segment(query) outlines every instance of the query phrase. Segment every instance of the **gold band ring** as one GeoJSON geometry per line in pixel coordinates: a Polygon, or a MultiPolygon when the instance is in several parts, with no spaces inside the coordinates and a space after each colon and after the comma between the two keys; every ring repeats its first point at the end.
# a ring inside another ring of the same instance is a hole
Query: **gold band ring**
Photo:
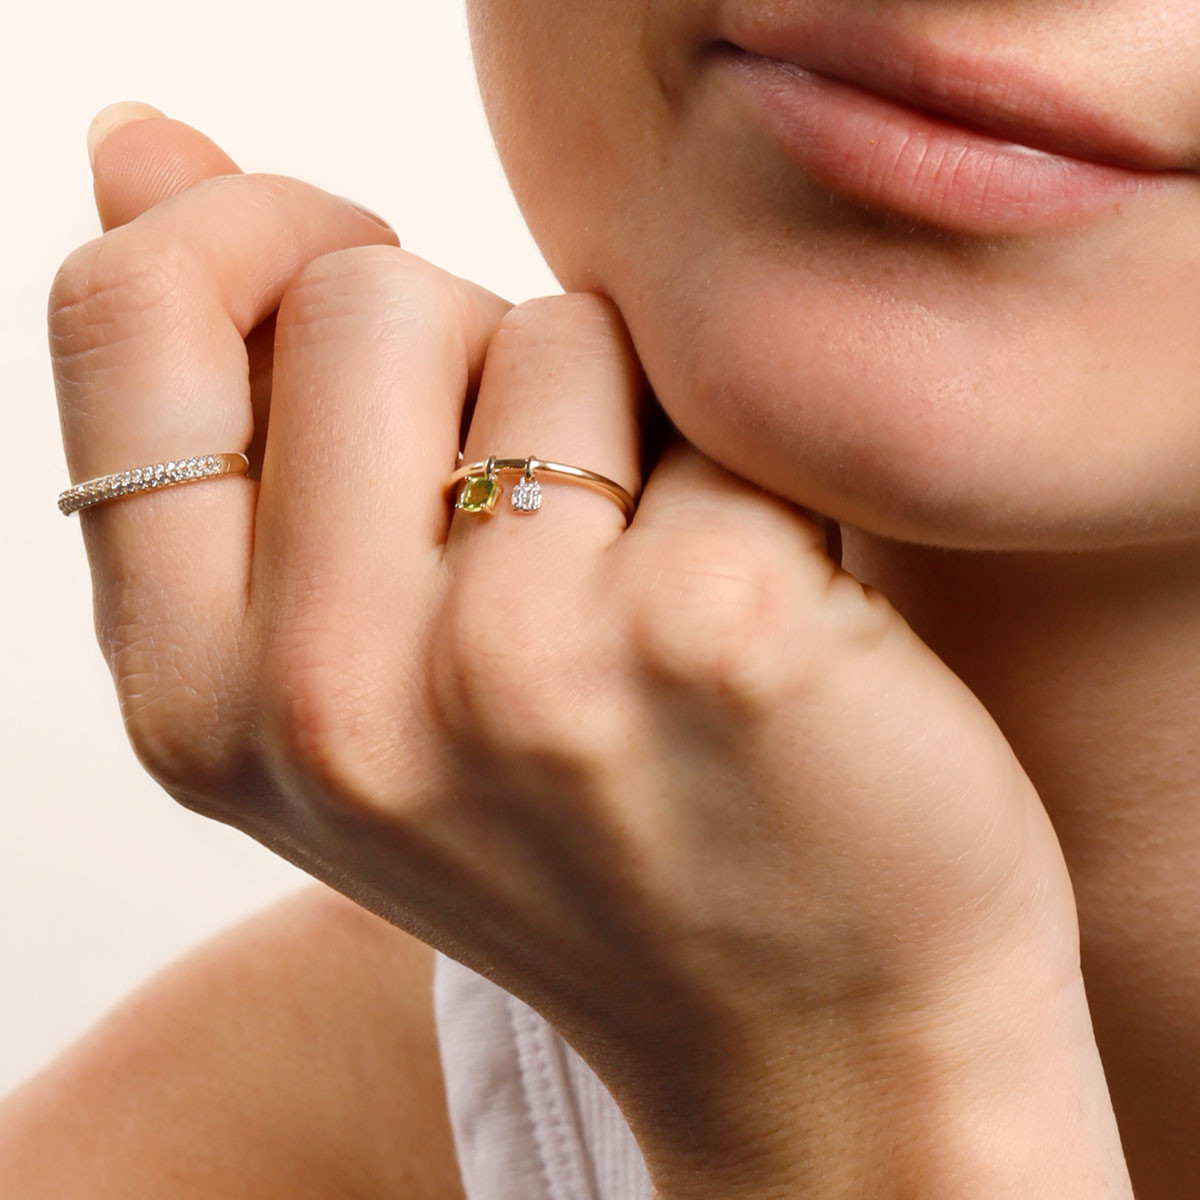
{"type": "Polygon", "coordinates": [[[580,483],[613,499],[623,510],[627,526],[632,521],[636,506],[635,498],[618,483],[602,475],[582,468],[532,457],[520,458],[500,458],[492,456],[486,460],[462,466],[452,473],[445,485],[447,490],[461,483],[455,503],[455,509],[474,515],[492,513],[503,491],[497,475],[504,472],[520,472],[522,477],[512,490],[511,503],[513,510],[522,513],[534,513],[541,507],[541,486],[537,476],[542,474],[580,483]]]}
{"type": "Polygon", "coordinates": [[[64,515],[126,495],[222,475],[248,473],[249,461],[245,454],[235,452],[199,456],[156,463],[126,471],[113,473],[79,483],[62,492],[58,498],[58,506],[64,515]]]}

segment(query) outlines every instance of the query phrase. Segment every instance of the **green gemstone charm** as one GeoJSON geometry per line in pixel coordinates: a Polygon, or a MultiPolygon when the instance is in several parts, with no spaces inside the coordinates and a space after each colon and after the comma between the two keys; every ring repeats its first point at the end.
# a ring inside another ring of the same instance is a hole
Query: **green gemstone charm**
{"type": "Polygon", "coordinates": [[[502,490],[499,480],[493,476],[481,475],[472,475],[465,478],[461,486],[455,508],[470,514],[489,513],[493,512],[502,490]]]}

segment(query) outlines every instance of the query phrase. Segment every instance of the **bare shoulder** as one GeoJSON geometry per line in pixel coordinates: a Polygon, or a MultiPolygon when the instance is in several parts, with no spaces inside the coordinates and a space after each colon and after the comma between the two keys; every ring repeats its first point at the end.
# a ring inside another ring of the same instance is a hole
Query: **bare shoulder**
{"type": "Polygon", "coordinates": [[[322,885],[312,885],[215,937],[149,980],[46,1068],[0,1103],[0,1193],[30,1200],[88,1195],[89,1200],[144,1200],[170,1193],[176,1200],[320,1197],[324,1200],[464,1200],[446,1108],[432,1005],[433,950],[322,885]]]}

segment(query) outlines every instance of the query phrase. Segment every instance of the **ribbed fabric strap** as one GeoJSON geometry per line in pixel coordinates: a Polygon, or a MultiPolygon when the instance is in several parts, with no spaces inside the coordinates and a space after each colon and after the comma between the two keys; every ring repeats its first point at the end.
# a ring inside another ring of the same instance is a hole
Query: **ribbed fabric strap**
{"type": "Polygon", "coordinates": [[[652,1188],[640,1151],[615,1101],[591,1069],[539,1013],[486,978],[437,952],[434,970],[434,1010],[450,1118],[467,1200],[652,1200],[652,1188]]]}

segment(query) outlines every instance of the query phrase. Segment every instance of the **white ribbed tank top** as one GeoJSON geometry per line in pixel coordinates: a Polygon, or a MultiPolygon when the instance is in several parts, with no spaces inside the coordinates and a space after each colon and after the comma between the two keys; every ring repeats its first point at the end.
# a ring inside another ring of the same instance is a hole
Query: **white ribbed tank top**
{"type": "Polygon", "coordinates": [[[434,1012],[450,1120],[467,1200],[652,1200],[652,1188],[641,1153],[617,1105],[593,1071],[540,1014],[496,984],[440,952],[434,952],[434,1012]]]}

